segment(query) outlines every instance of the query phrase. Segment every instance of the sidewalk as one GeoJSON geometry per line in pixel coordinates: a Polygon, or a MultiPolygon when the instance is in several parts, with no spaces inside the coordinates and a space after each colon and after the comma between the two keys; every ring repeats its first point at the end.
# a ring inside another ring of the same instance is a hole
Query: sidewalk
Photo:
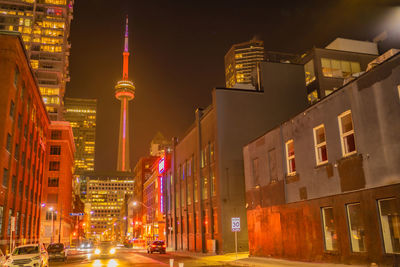
{"type": "Polygon", "coordinates": [[[200,253],[177,251],[169,251],[169,253],[173,255],[188,256],[195,258],[204,262],[209,263],[206,265],[214,265],[237,266],[260,267],[316,267],[320,266],[329,267],[365,267],[370,265],[348,265],[344,264],[322,263],[318,263],[302,262],[279,259],[259,257],[249,257],[248,252],[242,252],[238,253],[237,258],[235,253],[230,253],[222,255],[209,255],[200,253]]]}

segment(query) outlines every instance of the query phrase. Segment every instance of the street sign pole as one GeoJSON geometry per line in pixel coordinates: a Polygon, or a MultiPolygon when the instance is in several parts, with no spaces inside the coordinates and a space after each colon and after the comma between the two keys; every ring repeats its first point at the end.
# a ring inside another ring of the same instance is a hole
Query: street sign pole
{"type": "Polygon", "coordinates": [[[235,233],[235,247],[236,259],[237,261],[237,231],[233,232],[235,233]]]}
{"type": "Polygon", "coordinates": [[[232,217],[231,220],[231,228],[233,233],[234,231],[235,237],[235,247],[236,261],[237,259],[237,242],[238,244],[237,237],[237,231],[238,233],[241,229],[240,228],[240,217],[232,217]]]}

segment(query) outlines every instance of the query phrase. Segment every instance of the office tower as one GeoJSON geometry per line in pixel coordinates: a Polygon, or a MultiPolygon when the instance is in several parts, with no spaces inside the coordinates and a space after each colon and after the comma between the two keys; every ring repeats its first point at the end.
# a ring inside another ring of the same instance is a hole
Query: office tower
{"type": "Polygon", "coordinates": [[[129,58],[128,41],[128,17],[126,17],[125,39],[123,55],[123,79],[116,84],[115,89],[115,97],[121,101],[120,123],[119,138],[118,154],[117,165],[117,171],[130,171],[129,146],[129,101],[134,98],[135,91],[135,87],[133,83],[128,78],[128,62],[129,58]]]}
{"type": "Polygon", "coordinates": [[[75,145],[76,149],[75,156],[75,174],[79,174],[85,171],[94,171],[95,153],[96,124],[97,99],[65,98],[65,111],[64,116],[65,120],[70,122],[73,130],[75,145]]]}
{"type": "Polygon", "coordinates": [[[68,72],[69,62],[68,58],[69,54],[70,44],[68,40],[73,9],[73,0],[31,0],[9,1],[0,0],[0,30],[17,31],[21,33],[30,62],[37,79],[42,97],[51,120],[62,120],[63,99],[67,82],[69,81],[69,74],[68,72]]]}
{"type": "Polygon", "coordinates": [[[114,223],[119,224],[121,210],[125,202],[126,194],[128,199],[133,193],[134,186],[133,175],[128,172],[117,172],[88,172],[81,175],[87,182],[87,197],[85,203],[85,213],[88,215],[89,229],[86,236],[95,237],[99,240],[101,238],[108,239],[115,234],[113,234],[116,229],[114,223]]]}
{"type": "Polygon", "coordinates": [[[252,73],[258,62],[263,61],[265,57],[264,46],[263,41],[258,40],[254,38],[247,42],[242,43],[233,45],[230,49],[225,56],[225,79],[227,88],[243,88],[248,89],[255,88],[254,86],[255,82],[252,73]]]}

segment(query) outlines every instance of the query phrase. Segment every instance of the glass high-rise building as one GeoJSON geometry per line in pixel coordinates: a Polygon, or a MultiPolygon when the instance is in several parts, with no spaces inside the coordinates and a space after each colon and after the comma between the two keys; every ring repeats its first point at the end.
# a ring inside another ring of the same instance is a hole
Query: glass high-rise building
{"type": "Polygon", "coordinates": [[[95,156],[96,122],[97,100],[95,99],[65,98],[65,111],[64,116],[65,120],[70,122],[73,130],[75,145],[76,149],[75,156],[75,174],[79,174],[83,172],[94,171],[95,156]]]}
{"type": "Polygon", "coordinates": [[[245,85],[252,87],[255,83],[252,73],[258,62],[264,61],[265,57],[264,45],[263,41],[252,39],[250,41],[233,45],[230,49],[225,56],[225,79],[227,88],[243,87],[245,85]]]}
{"type": "Polygon", "coordinates": [[[74,0],[0,0],[0,30],[15,31],[20,32],[32,67],[37,79],[42,97],[51,120],[62,120],[63,112],[63,99],[65,92],[66,84],[69,80],[68,65],[69,67],[69,54],[70,44],[68,40],[70,29],[70,23],[72,19],[73,7],[74,0]]]}

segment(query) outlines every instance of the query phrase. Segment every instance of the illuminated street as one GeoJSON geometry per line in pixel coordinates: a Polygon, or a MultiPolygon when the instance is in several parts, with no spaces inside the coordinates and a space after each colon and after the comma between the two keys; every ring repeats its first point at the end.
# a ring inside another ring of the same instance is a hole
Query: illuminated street
{"type": "Polygon", "coordinates": [[[156,253],[152,254],[148,254],[143,250],[124,249],[124,248],[118,250],[116,254],[112,257],[107,258],[95,259],[91,258],[90,253],[82,253],[74,251],[71,254],[66,262],[51,261],[50,266],[75,266],[79,264],[79,266],[90,266],[95,267],[106,266],[110,267],[119,266],[169,266],[169,262],[172,257],[174,260],[174,266],[179,266],[179,263],[184,263],[185,266],[223,266],[223,264],[216,260],[204,259],[198,259],[187,256],[181,256],[173,255],[168,253],[164,254],[160,254],[156,253]]]}

